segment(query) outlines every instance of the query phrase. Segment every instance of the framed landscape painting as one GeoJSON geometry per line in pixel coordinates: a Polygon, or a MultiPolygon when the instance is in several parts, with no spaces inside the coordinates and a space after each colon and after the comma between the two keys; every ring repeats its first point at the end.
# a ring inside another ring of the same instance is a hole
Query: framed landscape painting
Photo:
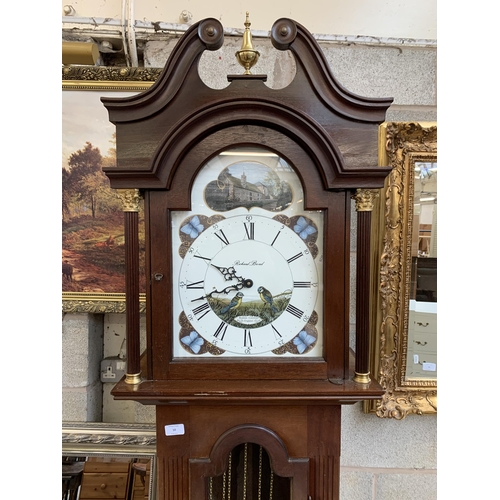
{"type": "MultiPolygon", "coordinates": [[[[161,69],[88,67],[64,67],[62,78],[62,288],[63,312],[87,312],[92,313],[125,312],[125,270],[124,217],[121,203],[101,168],[116,166],[115,127],[109,120],[107,111],[99,99],[103,96],[120,97],[134,94],[149,88],[160,74],[161,69]]],[[[140,266],[144,272],[144,236],[143,211],[139,212],[140,266]]],[[[141,292],[145,291],[145,275],[141,272],[141,292]]],[[[144,294],[141,293],[141,309],[145,309],[144,294]]]]}

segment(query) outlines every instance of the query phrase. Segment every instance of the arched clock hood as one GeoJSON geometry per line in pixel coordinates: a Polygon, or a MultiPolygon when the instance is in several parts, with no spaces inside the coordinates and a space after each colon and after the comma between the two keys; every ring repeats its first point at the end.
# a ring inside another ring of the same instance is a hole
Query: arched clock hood
{"type": "Polygon", "coordinates": [[[246,142],[238,126],[243,123],[271,129],[286,136],[306,150],[318,169],[325,189],[381,188],[388,169],[377,167],[377,141],[378,125],[385,120],[385,113],[392,102],[391,98],[367,98],[356,95],[341,86],[332,73],[321,49],[313,37],[304,27],[292,20],[283,18],[275,22],[271,31],[271,41],[277,50],[291,50],[296,59],[296,73],[292,83],[278,91],[265,86],[265,75],[228,75],[230,84],[222,90],[208,88],[198,75],[198,63],[204,50],[217,50],[224,44],[223,26],[217,19],[209,18],[192,25],[175,47],[161,75],[152,87],[140,94],[123,98],[101,98],[109,113],[110,121],[116,125],[117,167],[104,169],[113,188],[168,189],[177,167],[192,147],[208,136],[224,130],[234,143],[236,134],[241,142],[246,142]]]}

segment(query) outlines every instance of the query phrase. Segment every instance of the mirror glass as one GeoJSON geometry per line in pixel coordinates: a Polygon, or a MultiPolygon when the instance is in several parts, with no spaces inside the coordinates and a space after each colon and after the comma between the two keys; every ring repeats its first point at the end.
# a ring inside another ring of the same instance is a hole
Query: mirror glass
{"type": "Polygon", "coordinates": [[[144,424],[119,424],[85,423],[62,423],[62,500],[106,499],[110,498],[128,500],[154,500],[156,496],[156,433],[154,425],[144,424]]]}
{"type": "Polygon", "coordinates": [[[406,376],[408,380],[415,379],[437,379],[437,373],[437,162],[416,161],[414,165],[413,216],[413,222],[411,230],[411,272],[409,296],[408,333],[406,376]]]}
{"type": "Polygon", "coordinates": [[[91,456],[85,455],[67,456],[63,454],[62,461],[62,500],[80,500],[102,498],[114,498],[126,500],[144,500],[152,498],[151,492],[152,488],[151,475],[151,459],[136,457],[104,456],[91,456]]]}

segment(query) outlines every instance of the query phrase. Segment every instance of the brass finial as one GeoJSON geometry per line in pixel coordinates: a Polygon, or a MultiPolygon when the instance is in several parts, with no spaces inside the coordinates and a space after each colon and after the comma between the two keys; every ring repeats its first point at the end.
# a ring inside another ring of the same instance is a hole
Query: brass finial
{"type": "Polygon", "coordinates": [[[240,65],[244,67],[245,71],[244,74],[248,75],[251,74],[250,69],[257,63],[260,53],[253,48],[252,39],[250,28],[251,24],[249,20],[249,12],[246,12],[245,30],[243,35],[243,39],[241,49],[235,53],[237,59],[240,65]]]}

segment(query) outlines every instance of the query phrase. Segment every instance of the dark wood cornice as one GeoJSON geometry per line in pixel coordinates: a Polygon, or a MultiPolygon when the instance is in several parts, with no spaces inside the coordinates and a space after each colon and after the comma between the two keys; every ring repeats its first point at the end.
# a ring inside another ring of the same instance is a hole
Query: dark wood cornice
{"type": "MultiPolygon", "coordinates": [[[[380,188],[389,170],[376,166],[377,159],[368,145],[376,141],[378,125],[385,120],[385,113],[393,99],[376,99],[357,96],[341,86],[335,78],[319,45],[309,32],[299,24],[289,19],[278,19],[271,32],[271,41],[278,50],[291,50],[295,55],[297,70],[294,79],[286,88],[277,91],[266,86],[261,75],[229,76],[231,82],[225,89],[215,90],[207,87],[198,74],[198,61],[204,50],[216,50],[223,45],[223,28],[218,20],[207,19],[192,26],[174,48],[161,75],[152,87],[140,94],[122,98],[102,98],[111,121],[117,125],[117,168],[104,169],[114,188],[168,189],[176,167],[191,148],[209,135],[224,131],[231,136],[240,124],[254,125],[286,135],[311,155],[322,177],[324,189],[380,188]]],[[[242,135],[237,142],[244,143],[247,139],[242,135]]]]}
{"type": "Polygon", "coordinates": [[[280,18],[274,24],[271,31],[271,41],[277,50],[290,50],[294,53],[297,63],[302,66],[304,75],[306,75],[309,83],[325,104],[335,113],[350,119],[375,123],[379,123],[385,120],[385,115],[388,108],[393,103],[393,98],[372,98],[359,96],[351,92],[341,85],[333,74],[329,64],[320,46],[310,32],[300,24],[288,18],[280,18]]]}
{"type": "Polygon", "coordinates": [[[119,98],[102,97],[101,100],[109,112],[110,121],[116,124],[122,122],[144,119],[164,108],[175,96],[181,87],[193,65],[205,50],[218,50],[222,45],[224,40],[222,24],[216,19],[208,18],[193,25],[187,30],[182,38],[176,45],[172,51],[159,78],[155,81],[154,85],[141,94],[119,98]],[[214,33],[209,37],[208,33],[214,33]]]}

